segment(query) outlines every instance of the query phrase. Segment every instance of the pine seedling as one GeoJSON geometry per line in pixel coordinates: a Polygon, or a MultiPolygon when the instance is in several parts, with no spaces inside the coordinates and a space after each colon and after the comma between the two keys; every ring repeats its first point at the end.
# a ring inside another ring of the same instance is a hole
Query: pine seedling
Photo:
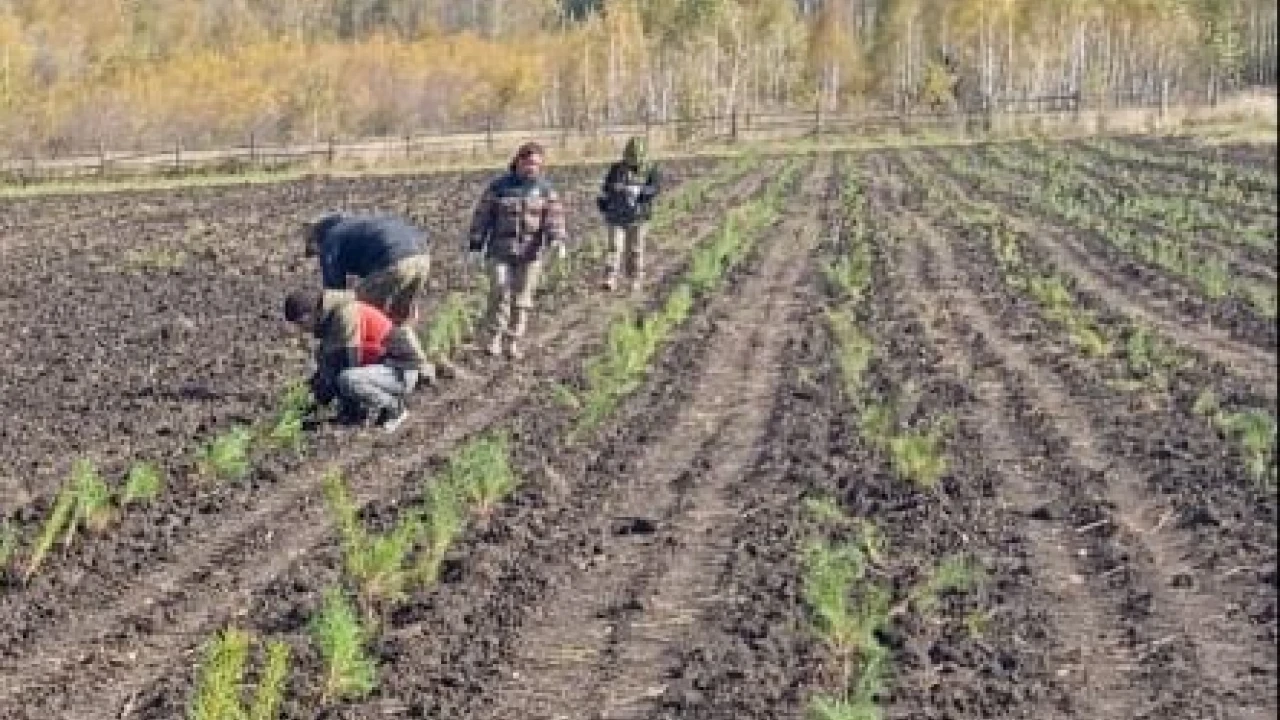
{"type": "Polygon", "coordinates": [[[111,499],[111,491],[99,474],[91,460],[79,459],[74,463],[72,471],[72,484],[76,498],[75,511],[66,531],[63,541],[65,547],[70,545],[78,528],[82,527],[93,532],[100,532],[108,526],[114,514],[111,499]]]}
{"type": "Polygon", "coordinates": [[[238,480],[248,474],[250,468],[248,454],[250,444],[252,440],[252,432],[246,427],[237,425],[214,439],[202,449],[197,460],[197,466],[203,475],[224,479],[238,480]]]}
{"type": "Polygon", "coordinates": [[[1263,482],[1272,470],[1275,460],[1275,448],[1277,428],[1275,419],[1265,410],[1257,409],[1250,409],[1243,411],[1224,415],[1220,421],[1220,425],[1227,434],[1235,438],[1245,459],[1247,471],[1256,482],[1263,482]]]}
{"type": "Polygon", "coordinates": [[[436,582],[446,553],[465,526],[465,517],[459,493],[446,476],[428,484],[425,489],[426,499],[423,540],[416,573],[420,582],[430,585],[436,582]]]}
{"type": "Polygon", "coordinates": [[[943,593],[954,591],[966,591],[974,587],[979,582],[980,570],[963,557],[953,555],[943,559],[925,582],[912,591],[910,598],[914,606],[922,613],[930,613],[936,608],[943,593]]]}
{"type": "Polygon", "coordinates": [[[240,696],[249,650],[250,636],[246,631],[228,627],[207,645],[197,681],[196,694],[189,713],[190,720],[248,720],[240,696]]]}
{"type": "Polygon", "coordinates": [[[24,582],[28,582],[41,565],[45,558],[69,523],[73,522],[76,504],[76,496],[73,488],[65,484],[60,491],[35,543],[24,576],[24,582]]]}
{"type": "Polygon", "coordinates": [[[266,650],[266,665],[251,707],[248,716],[248,720],[278,720],[283,701],[287,678],[290,655],[290,649],[287,643],[277,640],[268,642],[266,650]]]}
{"type": "Polygon", "coordinates": [[[6,573],[17,552],[19,538],[16,528],[7,520],[0,522],[0,578],[6,573]]]}
{"type": "Polygon", "coordinates": [[[449,474],[455,486],[463,487],[476,513],[483,517],[490,515],[498,503],[516,487],[518,481],[510,465],[507,436],[500,434],[495,436],[478,439],[465,446],[451,462],[449,474]]]}
{"type": "Polygon", "coordinates": [[[898,475],[926,489],[932,488],[946,471],[947,467],[946,459],[940,447],[942,441],[940,432],[936,429],[926,432],[911,431],[889,439],[889,447],[894,469],[898,475]]]}
{"type": "Polygon", "coordinates": [[[321,702],[326,705],[333,701],[363,697],[373,690],[377,681],[377,669],[375,663],[366,653],[364,645],[368,638],[355,611],[340,588],[330,588],[325,592],[322,608],[310,623],[310,629],[324,662],[325,672],[321,702]]]}
{"type": "Polygon", "coordinates": [[[815,544],[806,549],[804,557],[804,573],[802,583],[802,595],[814,614],[816,628],[825,641],[839,654],[844,655],[856,647],[861,631],[850,604],[849,593],[853,583],[861,579],[865,571],[865,560],[858,547],[847,545],[834,547],[823,544],[815,544]]]}
{"type": "Polygon", "coordinates": [[[845,698],[832,698],[824,696],[819,696],[812,701],[807,714],[807,720],[882,720],[883,714],[875,704],[855,699],[845,698]]]}
{"type": "Polygon", "coordinates": [[[360,585],[362,599],[370,610],[384,602],[401,600],[414,575],[409,559],[413,549],[424,532],[424,525],[419,513],[411,513],[387,533],[364,533],[364,543],[354,552],[348,552],[346,562],[348,572],[360,585]]]}
{"type": "Polygon", "coordinates": [[[162,490],[163,482],[159,469],[155,464],[139,462],[132,465],[126,478],[120,501],[121,506],[126,507],[137,504],[149,504],[155,500],[162,490]]]}

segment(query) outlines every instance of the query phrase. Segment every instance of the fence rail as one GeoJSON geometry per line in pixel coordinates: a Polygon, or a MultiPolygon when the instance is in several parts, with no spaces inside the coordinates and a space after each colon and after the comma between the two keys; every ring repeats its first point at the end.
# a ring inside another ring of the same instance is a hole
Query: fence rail
{"type": "MultiPolygon", "coordinates": [[[[332,136],[324,141],[298,144],[260,144],[251,136],[244,146],[216,149],[187,149],[179,139],[168,150],[137,152],[99,150],[49,158],[9,158],[0,163],[0,183],[25,184],[60,179],[231,171],[273,170],[296,166],[372,165],[478,161],[503,156],[520,143],[535,139],[561,155],[591,156],[614,151],[625,136],[644,135],[654,149],[681,149],[741,141],[815,138],[827,135],[876,135],[895,132],[908,135],[933,130],[983,133],[1012,118],[1024,122],[1049,121],[1080,115],[1089,105],[1077,94],[998,99],[979,109],[936,109],[924,112],[910,110],[827,114],[818,109],[809,112],[739,113],[657,122],[639,122],[581,127],[499,128],[493,123],[478,131],[375,137],[344,141],[332,136]]],[[[1169,105],[1164,91],[1156,97],[1133,98],[1123,105],[1130,109],[1156,108],[1162,115],[1169,105]]],[[[1121,109],[1113,98],[1108,98],[1109,109],[1121,109]]]]}

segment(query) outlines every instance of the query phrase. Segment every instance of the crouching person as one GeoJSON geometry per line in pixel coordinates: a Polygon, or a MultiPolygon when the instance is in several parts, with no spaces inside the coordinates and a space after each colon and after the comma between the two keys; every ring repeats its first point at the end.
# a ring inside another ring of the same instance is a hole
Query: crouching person
{"type": "Polygon", "coordinates": [[[395,432],[407,417],[406,399],[418,382],[426,357],[413,330],[406,325],[397,325],[375,305],[356,299],[350,292],[307,289],[292,292],[285,298],[285,319],[310,332],[319,342],[315,352],[316,368],[309,383],[316,403],[323,406],[337,399],[341,405],[342,415],[348,418],[370,418],[386,432],[395,432]]]}

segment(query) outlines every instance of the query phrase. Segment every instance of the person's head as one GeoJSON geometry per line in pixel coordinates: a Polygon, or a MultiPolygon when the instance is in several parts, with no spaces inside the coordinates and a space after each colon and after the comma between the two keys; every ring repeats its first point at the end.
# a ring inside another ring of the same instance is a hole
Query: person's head
{"type": "Polygon", "coordinates": [[[544,147],[535,142],[528,142],[519,147],[510,165],[511,171],[523,177],[528,178],[536,177],[541,173],[545,157],[544,147]]]}
{"type": "Polygon", "coordinates": [[[631,137],[627,142],[624,148],[623,157],[624,162],[633,167],[638,168],[644,165],[646,158],[646,150],[644,138],[638,137],[631,137]]]}
{"type": "Polygon", "coordinates": [[[287,295],[284,304],[284,314],[286,321],[303,328],[309,328],[314,325],[318,317],[323,296],[323,292],[319,289],[311,288],[295,289],[287,295]]]}
{"type": "Polygon", "coordinates": [[[305,247],[304,253],[308,258],[317,255],[322,241],[326,233],[342,219],[342,214],[334,211],[328,211],[304,223],[303,232],[305,247]]]}

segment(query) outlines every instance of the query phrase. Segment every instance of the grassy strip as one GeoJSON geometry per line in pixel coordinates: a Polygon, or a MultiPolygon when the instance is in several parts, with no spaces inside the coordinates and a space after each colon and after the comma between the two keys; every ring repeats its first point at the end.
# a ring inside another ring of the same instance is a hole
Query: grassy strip
{"type": "Polygon", "coordinates": [[[707,242],[695,249],[686,272],[658,309],[642,316],[632,309],[613,321],[608,328],[604,350],[586,363],[586,386],[577,394],[563,387],[558,390],[579,413],[568,439],[571,444],[609,417],[621,400],[639,388],[647,373],[649,362],[675,329],[688,317],[696,300],[715,290],[731,270],[743,260],[753,245],[756,236],[776,219],[789,190],[798,175],[800,164],[793,159],[765,190],[760,198],[731,211],[719,231],[707,242]]]}
{"type": "MultiPolygon", "coordinates": [[[[1116,359],[1126,369],[1129,381],[1110,384],[1122,390],[1133,391],[1147,389],[1158,392],[1167,392],[1179,374],[1195,365],[1195,361],[1155,331],[1131,319],[1126,319],[1117,327],[1105,327],[1079,305],[1077,293],[1071,284],[1053,273],[1045,274],[1033,270],[1022,254],[1019,234],[1004,221],[997,207],[976,202],[932,185],[920,185],[932,188],[941,205],[949,208],[963,227],[980,231],[988,237],[996,262],[1007,285],[1016,290],[1027,292],[1038,302],[1047,321],[1065,327],[1076,348],[1089,357],[1116,359]]],[[[1270,411],[1260,408],[1221,409],[1215,394],[1206,388],[1192,408],[1193,414],[1208,420],[1215,430],[1232,441],[1240,454],[1247,476],[1266,487],[1274,488],[1277,482],[1276,443],[1276,420],[1270,411]]],[[[912,163],[904,161],[911,183],[919,185],[924,175],[912,163]]]]}

